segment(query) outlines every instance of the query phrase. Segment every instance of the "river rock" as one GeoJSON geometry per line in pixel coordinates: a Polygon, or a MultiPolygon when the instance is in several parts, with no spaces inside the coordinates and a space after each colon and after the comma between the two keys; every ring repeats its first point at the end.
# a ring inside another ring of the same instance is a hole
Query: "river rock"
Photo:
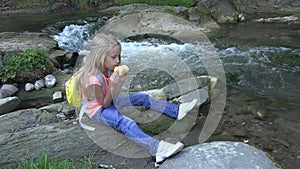
{"type": "Polygon", "coordinates": [[[47,88],[52,88],[56,83],[56,79],[53,75],[49,74],[50,75],[45,76],[45,84],[47,88]]]}
{"type": "Polygon", "coordinates": [[[291,23],[295,23],[298,22],[299,24],[300,20],[297,16],[293,15],[291,16],[278,17],[268,18],[264,18],[256,19],[253,21],[258,22],[264,22],[268,23],[273,22],[291,23]]]}
{"type": "Polygon", "coordinates": [[[209,14],[219,23],[223,23],[236,22],[236,16],[237,16],[239,12],[235,9],[229,1],[221,1],[209,0],[199,1],[198,6],[200,7],[205,6],[202,8],[206,8],[207,9],[209,14]]]}
{"type": "Polygon", "coordinates": [[[35,88],[34,84],[30,83],[26,83],[25,86],[25,91],[31,91],[35,89],[35,88]]]}
{"type": "Polygon", "coordinates": [[[24,50],[30,48],[40,48],[44,49],[48,51],[55,49],[57,46],[57,42],[52,39],[48,34],[42,33],[37,33],[27,32],[21,33],[7,32],[3,32],[1,33],[0,34],[0,51],[5,52],[5,53],[9,52],[12,54],[17,51],[24,50]]]}
{"type": "Polygon", "coordinates": [[[8,98],[0,99],[0,115],[5,114],[9,112],[14,110],[21,102],[21,100],[17,97],[6,97],[8,98]]]}
{"type": "Polygon", "coordinates": [[[259,150],[254,147],[241,142],[217,141],[213,142],[200,144],[186,148],[178,154],[164,162],[160,167],[160,169],[181,168],[198,169],[202,168],[213,169],[227,169],[231,168],[236,169],[252,169],[256,168],[261,169],[277,169],[276,165],[271,161],[263,151],[259,150]]]}
{"type": "Polygon", "coordinates": [[[197,104],[200,105],[209,99],[208,87],[209,85],[212,90],[214,87],[211,82],[213,78],[214,77],[202,76],[197,76],[199,77],[190,78],[182,80],[179,81],[166,86],[160,89],[156,89],[144,91],[141,93],[146,93],[150,95],[152,97],[162,100],[171,100],[171,99],[180,103],[193,101],[192,100],[195,98],[199,99],[198,100],[197,104]]]}
{"type": "Polygon", "coordinates": [[[68,115],[74,114],[75,110],[75,107],[69,105],[67,101],[65,101],[63,102],[57,103],[46,106],[39,108],[41,110],[54,113],[60,112],[64,114],[70,116],[68,115]]]}
{"type": "Polygon", "coordinates": [[[45,87],[45,80],[43,79],[39,79],[41,80],[37,80],[34,85],[36,90],[40,90],[41,88],[45,87]]]}
{"type": "Polygon", "coordinates": [[[133,14],[122,16],[112,18],[107,24],[100,28],[99,32],[110,34],[114,34],[118,39],[124,39],[128,37],[133,36],[140,34],[159,34],[169,36],[176,39],[180,40],[182,42],[187,43],[207,40],[207,37],[201,32],[206,30],[202,27],[200,28],[188,21],[184,19],[167,13],[157,12],[140,12],[133,14]]]}
{"type": "MultiPolygon", "coordinates": [[[[201,10],[197,10],[200,6],[189,8],[182,6],[173,6],[169,8],[173,11],[169,13],[174,13],[174,15],[181,16],[188,16],[190,22],[196,25],[201,28],[204,32],[210,32],[211,30],[220,29],[220,25],[213,20],[209,15],[204,16],[203,18],[203,13],[201,10]],[[201,23],[200,20],[200,15],[201,17],[201,23]]],[[[161,13],[160,18],[162,21],[166,16],[167,18],[168,13],[166,13],[166,7],[159,6],[155,5],[137,4],[129,4],[131,5],[126,5],[119,7],[112,7],[105,10],[104,11],[115,14],[118,13],[120,17],[136,13],[145,12],[151,15],[150,13],[152,12],[156,12],[161,13]]],[[[131,32],[126,27],[125,30],[131,32]]],[[[172,18],[170,18],[169,21],[172,22],[172,18]]],[[[152,19],[147,19],[151,22],[152,19]]],[[[132,19],[136,19],[133,16],[132,19]]],[[[132,24],[127,24],[130,25],[132,24]]],[[[173,25],[168,25],[171,26],[173,25]]],[[[140,26],[135,26],[138,27],[140,26]]]]}
{"type": "Polygon", "coordinates": [[[60,63],[64,62],[63,61],[64,56],[65,57],[68,52],[63,50],[57,50],[53,52],[49,55],[49,56],[48,58],[53,62],[56,67],[60,68],[60,63]]]}
{"type": "Polygon", "coordinates": [[[54,93],[53,96],[53,101],[57,102],[58,101],[62,101],[63,99],[62,92],[58,91],[54,93]]]}
{"type": "MultiPolygon", "coordinates": [[[[168,99],[172,99],[177,98],[181,96],[189,93],[198,89],[202,88],[206,86],[212,85],[210,82],[212,78],[207,76],[197,76],[199,77],[194,77],[185,79],[171,84],[164,87],[163,86],[163,91],[168,99]]],[[[215,86],[211,86],[212,88],[215,86]]],[[[186,101],[185,99],[184,101],[186,101]]]]}
{"type": "Polygon", "coordinates": [[[72,67],[74,67],[78,58],[79,54],[76,52],[69,52],[62,50],[56,50],[50,54],[48,58],[54,63],[55,67],[59,68],[60,69],[64,69],[72,67]]]}
{"type": "Polygon", "coordinates": [[[9,84],[4,84],[0,89],[0,99],[12,96],[18,91],[18,88],[16,86],[9,84]]]}

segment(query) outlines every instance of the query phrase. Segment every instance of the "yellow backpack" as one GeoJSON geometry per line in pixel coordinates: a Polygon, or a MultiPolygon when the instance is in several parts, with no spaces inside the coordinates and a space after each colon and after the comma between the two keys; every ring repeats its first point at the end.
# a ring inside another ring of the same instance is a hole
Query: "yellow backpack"
{"type": "MultiPolygon", "coordinates": [[[[82,97],[80,92],[79,90],[78,83],[77,83],[79,76],[80,78],[81,73],[77,73],[73,75],[72,76],[65,84],[65,89],[68,103],[73,106],[76,107],[81,107],[83,105],[84,101],[81,100],[82,97]]],[[[103,73],[98,73],[96,77],[97,77],[101,85],[103,85],[104,81],[102,74],[103,73]]],[[[111,71],[110,74],[112,74],[111,71]]]]}
{"type": "Polygon", "coordinates": [[[65,89],[68,103],[73,106],[76,107],[81,107],[81,94],[79,90],[77,81],[80,74],[74,74],[65,84],[65,89]]]}
{"type": "MultiPolygon", "coordinates": [[[[65,89],[68,103],[72,106],[77,107],[75,108],[80,108],[79,119],[80,126],[84,128],[85,129],[93,131],[96,129],[94,128],[84,124],[81,120],[85,111],[87,104],[88,101],[93,100],[92,98],[88,99],[82,100],[82,96],[79,89],[78,84],[77,82],[81,74],[82,73],[77,73],[73,75],[72,76],[65,84],[65,89]]],[[[102,74],[103,73],[100,73],[96,75],[102,87],[104,80],[102,74]]],[[[108,72],[111,74],[112,74],[112,72],[108,72]]]]}

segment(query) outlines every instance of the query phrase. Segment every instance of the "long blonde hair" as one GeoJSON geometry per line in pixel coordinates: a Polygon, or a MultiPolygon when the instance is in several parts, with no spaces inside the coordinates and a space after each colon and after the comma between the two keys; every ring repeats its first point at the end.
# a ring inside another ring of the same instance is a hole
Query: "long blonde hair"
{"type": "Polygon", "coordinates": [[[78,86],[79,86],[81,92],[88,98],[93,97],[94,89],[88,88],[87,89],[87,84],[91,75],[96,75],[100,72],[102,72],[106,71],[104,66],[104,62],[108,52],[114,47],[117,45],[121,46],[119,41],[114,37],[110,35],[99,33],[94,36],[91,41],[89,47],[90,45],[90,51],[89,55],[86,56],[86,62],[82,64],[82,65],[78,73],[81,73],[80,78],[78,82],[78,86]]]}

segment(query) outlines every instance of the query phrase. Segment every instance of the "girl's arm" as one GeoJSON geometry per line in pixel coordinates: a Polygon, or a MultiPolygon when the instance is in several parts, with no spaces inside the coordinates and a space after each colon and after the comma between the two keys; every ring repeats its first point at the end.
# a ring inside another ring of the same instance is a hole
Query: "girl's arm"
{"type": "Polygon", "coordinates": [[[127,74],[124,75],[120,77],[118,74],[118,72],[114,72],[111,77],[110,80],[110,84],[109,89],[111,90],[109,90],[111,94],[113,99],[115,99],[120,93],[125,80],[126,80],[127,76],[127,74]]]}
{"type": "Polygon", "coordinates": [[[116,72],[112,74],[110,78],[109,89],[106,95],[105,96],[103,91],[102,86],[96,85],[92,85],[95,89],[96,96],[95,96],[98,102],[104,107],[105,107],[109,106],[112,100],[118,96],[122,88],[124,82],[127,77],[127,75],[125,75],[121,77],[118,76],[118,72],[117,74],[116,72]]]}
{"type": "Polygon", "coordinates": [[[110,95],[104,95],[103,89],[102,86],[98,85],[93,85],[90,87],[94,87],[95,93],[95,97],[100,104],[105,107],[107,107],[110,103],[112,99],[108,97],[110,95]]]}

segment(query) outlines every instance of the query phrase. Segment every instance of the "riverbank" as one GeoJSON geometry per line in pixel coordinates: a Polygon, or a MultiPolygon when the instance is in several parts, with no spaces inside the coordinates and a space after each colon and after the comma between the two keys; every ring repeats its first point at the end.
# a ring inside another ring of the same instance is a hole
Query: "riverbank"
{"type": "MultiPolygon", "coordinates": [[[[76,1],[70,0],[64,1],[66,0],[60,1],[51,1],[51,0],[46,2],[42,1],[36,1],[33,3],[30,1],[24,1],[26,2],[15,0],[10,1],[2,0],[0,2],[0,9],[1,13],[7,14],[28,13],[39,13],[56,12],[56,11],[61,13],[88,10],[86,11],[93,10],[100,10],[115,6],[120,6],[135,3],[139,3],[139,1],[137,0],[133,2],[124,0],[116,1],[99,0],[95,1],[90,1],[80,0],[76,1]]],[[[168,1],[160,2],[156,3],[155,1],[149,1],[148,4],[151,5],[163,5],[163,4],[167,5],[176,6],[184,6],[188,7],[197,5],[197,0],[174,1],[170,0],[172,1],[168,1]]]]}

